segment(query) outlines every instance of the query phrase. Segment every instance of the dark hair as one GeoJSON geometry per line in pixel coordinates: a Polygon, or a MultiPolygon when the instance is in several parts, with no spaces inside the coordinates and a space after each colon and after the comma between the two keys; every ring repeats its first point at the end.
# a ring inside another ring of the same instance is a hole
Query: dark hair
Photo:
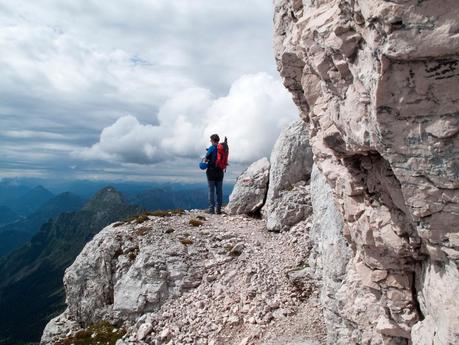
{"type": "Polygon", "coordinates": [[[214,134],[210,136],[210,139],[215,142],[219,142],[220,140],[219,136],[217,135],[219,134],[214,134]]]}

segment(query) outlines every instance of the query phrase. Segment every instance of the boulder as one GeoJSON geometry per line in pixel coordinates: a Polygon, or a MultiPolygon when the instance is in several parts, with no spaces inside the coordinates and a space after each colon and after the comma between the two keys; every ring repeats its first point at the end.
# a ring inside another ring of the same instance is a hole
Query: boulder
{"type": "Polygon", "coordinates": [[[280,191],[278,196],[275,201],[269,204],[268,214],[266,218],[267,229],[271,231],[284,231],[289,229],[311,215],[312,211],[310,200],[310,196],[309,185],[304,181],[300,181],[292,186],[291,189],[280,191]]]}
{"type": "Polygon", "coordinates": [[[233,190],[229,198],[229,203],[226,208],[227,213],[232,215],[237,214],[254,214],[258,212],[264,204],[268,188],[270,164],[267,158],[265,157],[253,163],[238,177],[233,190]]]}
{"type": "Polygon", "coordinates": [[[274,146],[270,159],[271,163],[271,167],[269,175],[269,185],[266,202],[263,211],[265,217],[267,221],[267,228],[271,231],[282,231],[287,229],[303,220],[311,213],[311,209],[309,201],[309,193],[307,183],[310,177],[313,163],[311,148],[309,144],[309,138],[307,124],[301,119],[294,122],[282,131],[274,146]]]}

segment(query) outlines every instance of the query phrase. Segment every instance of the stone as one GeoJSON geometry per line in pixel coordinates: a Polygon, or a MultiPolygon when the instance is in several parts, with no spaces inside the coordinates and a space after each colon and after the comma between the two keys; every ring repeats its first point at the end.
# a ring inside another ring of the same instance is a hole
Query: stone
{"type": "Polygon", "coordinates": [[[41,340],[41,344],[49,344],[53,343],[54,338],[64,334],[68,337],[75,331],[79,330],[79,326],[77,322],[68,318],[68,309],[60,315],[50,320],[47,324],[43,332],[41,340]]]}
{"type": "Polygon", "coordinates": [[[163,341],[170,338],[171,337],[171,333],[172,333],[170,329],[166,327],[167,328],[164,328],[161,332],[159,336],[162,341],[163,339],[163,341]]]}
{"type": "Polygon", "coordinates": [[[292,226],[307,218],[311,211],[309,204],[309,192],[306,184],[309,180],[312,167],[312,153],[309,143],[307,125],[303,120],[298,120],[287,127],[282,131],[274,146],[270,159],[271,163],[271,167],[269,175],[269,184],[266,202],[263,209],[263,213],[267,221],[267,229],[271,231],[280,231],[287,230],[292,226]]]}
{"type": "Polygon", "coordinates": [[[377,323],[376,330],[382,334],[385,335],[393,337],[402,337],[406,338],[409,337],[407,333],[402,329],[394,322],[390,320],[385,316],[381,315],[377,323]]]}
{"type": "Polygon", "coordinates": [[[459,301],[456,299],[459,294],[459,271],[456,264],[450,261],[445,264],[429,260],[422,264],[422,267],[415,273],[423,278],[418,280],[416,288],[419,302],[422,313],[426,315],[425,319],[417,323],[413,328],[411,333],[414,344],[418,345],[431,344],[437,345],[442,344],[454,344],[459,343],[459,301]]]}
{"type": "Polygon", "coordinates": [[[270,164],[267,158],[262,158],[253,163],[237,178],[236,183],[230,196],[228,205],[226,207],[226,212],[231,215],[236,214],[256,214],[261,209],[265,202],[268,186],[270,164]]]}
{"type": "Polygon", "coordinates": [[[386,270],[375,270],[371,272],[371,280],[375,282],[378,282],[385,279],[387,277],[388,273],[386,270]]]}
{"type": "Polygon", "coordinates": [[[355,266],[356,270],[358,273],[362,282],[362,285],[368,287],[378,290],[380,290],[380,289],[379,285],[374,282],[372,278],[372,273],[373,271],[363,262],[358,262],[355,266]]]}
{"type": "Polygon", "coordinates": [[[301,221],[306,219],[313,212],[310,203],[310,197],[309,186],[302,183],[298,183],[289,190],[280,192],[278,198],[273,202],[268,204],[266,225],[268,230],[273,231],[284,231],[289,229],[301,221]]]}
{"type": "Polygon", "coordinates": [[[137,340],[144,340],[148,334],[150,334],[151,331],[153,327],[151,323],[143,323],[139,328],[137,332],[137,340]]]}

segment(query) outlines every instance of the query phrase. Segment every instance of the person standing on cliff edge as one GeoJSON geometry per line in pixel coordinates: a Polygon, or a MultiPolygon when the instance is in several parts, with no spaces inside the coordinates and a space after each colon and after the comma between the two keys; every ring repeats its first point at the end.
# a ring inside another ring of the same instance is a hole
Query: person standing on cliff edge
{"type": "Polygon", "coordinates": [[[217,133],[210,136],[211,145],[207,150],[205,161],[208,163],[206,172],[209,190],[209,206],[208,213],[212,214],[216,213],[220,215],[222,211],[223,187],[224,170],[226,169],[228,157],[228,153],[227,138],[223,143],[219,145],[220,138],[217,133]],[[216,195],[216,203],[215,200],[215,193],[216,195]]]}

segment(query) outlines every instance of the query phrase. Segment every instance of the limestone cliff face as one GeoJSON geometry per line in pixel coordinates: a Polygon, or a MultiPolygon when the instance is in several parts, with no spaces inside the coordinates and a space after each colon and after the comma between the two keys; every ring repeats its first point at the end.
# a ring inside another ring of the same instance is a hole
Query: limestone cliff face
{"type": "Polygon", "coordinates": [[[342,233],[352,247],[352,256],[329,310],[341,312],[328,318],[329,326],[335,330],[334,334],[329,333],[329,344],[410,344],[459,344],[459,276],[457,266],[459,258],[459,26],[459,3],[454,0],[401,0],[393,1],[369,0],[275,0],[274,41],[278,69],[304,120],[309,123],[311,144],[315,161],[333,190],[333,196],[344,221],[342,233]]]}

